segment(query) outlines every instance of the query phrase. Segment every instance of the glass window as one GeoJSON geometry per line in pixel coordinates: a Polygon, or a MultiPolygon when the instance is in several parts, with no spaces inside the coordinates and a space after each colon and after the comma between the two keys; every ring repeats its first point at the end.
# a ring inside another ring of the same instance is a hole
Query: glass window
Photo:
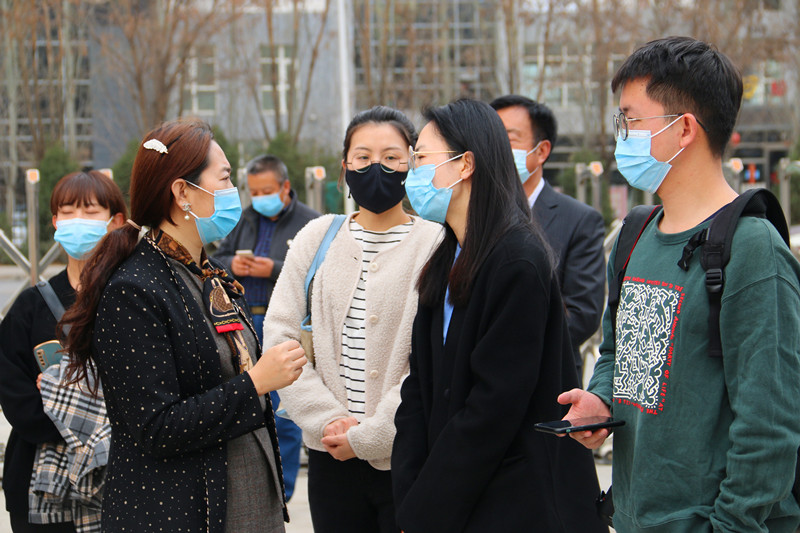
{"type": "Polygon", "coordinates": [[[260,47],[261,57],[267,59],[271,59],[274,55],[278,55],[277,54],[273,54],[272,49],[269,45],[262,44],[260,47]]]}
{"type": "Polygon", "coordinates": [[[263,89],[262,92],[262,110],[275,110],[273,95],[271,89],[263,89]]]}
{"type": "Polygon", "coordinates": [[[216,107],[216,91],[197,91],[197,109],[203,111],[214,111],[216,107]]]}
{"type": "Polygon", "coordinates": [[[215,67],[214,62],[202,61],[198,64],[197,73],[197,84],[202,85],[215,85],[215,67]]]}
{"type": "Polygon", "coordinates": [[[191,90],[187,88],[182,91],[182,111],[191,111],[193,108],[192,95],[191,90]]]}

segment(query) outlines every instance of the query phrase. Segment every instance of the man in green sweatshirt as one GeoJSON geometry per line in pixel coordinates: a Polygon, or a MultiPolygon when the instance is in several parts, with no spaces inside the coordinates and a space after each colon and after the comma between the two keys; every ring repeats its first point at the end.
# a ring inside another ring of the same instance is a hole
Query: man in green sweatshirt
{"type": "MultiPolygon", "coordinates": [[[[709,225],[715,214],[737,196],[723,177],[722,154],[733,130],[743,94],[741,76],[730,60],[712,46],[690,38],[674,37],[652,41],[633,53],[617,71],[611,89],[620,92],[619,114],[615,115],[617,168],[632,186],[659,195],[664,208],[643,231],[629,261],[622,284],[615,325],[606,311],[601,355],[587,391],[576,389],[563,393],[557,401],[572,405],[566,419],[612,414],[627,424],[615,430],[613,459],[614,525],[617,532],[794,532],[800,522],[800,509],[791,492],[800,437],[800,282],[800,267],[773,226],[763,218],[741,218],[732,242],[721,305],[720,328],[723,358],[709,358],[708,297],[698,249],[685,272],[677,264],[690,237],[709,225]]],[[[609,434],[607,429],[571,435],[588,448],[598,448],[609,434]]]]}

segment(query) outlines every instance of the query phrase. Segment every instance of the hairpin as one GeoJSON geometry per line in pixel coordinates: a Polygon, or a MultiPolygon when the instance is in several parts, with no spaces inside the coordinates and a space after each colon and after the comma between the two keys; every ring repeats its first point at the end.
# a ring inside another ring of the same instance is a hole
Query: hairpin
{"type": "Polygon", "coordinates": [[[154,150],[163,154],[167,154],[168,152],[167,147],[160,141],[156,139],[151,139],[143,143],[143,148],[154,150]]]}

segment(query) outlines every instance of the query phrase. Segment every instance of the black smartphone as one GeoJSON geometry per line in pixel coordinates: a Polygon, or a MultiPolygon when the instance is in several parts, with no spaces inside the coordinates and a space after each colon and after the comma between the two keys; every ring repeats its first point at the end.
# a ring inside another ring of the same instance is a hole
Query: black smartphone
{"type": "Polygon", "coordinates": [[[611,428],[621,426],[625,424],[624,420],[617,420],[611,417],[598,416],[596,417],[590,417],[572,420],[559,420],[534,424],[534,429],[543,432],[554,434],[566,434],[574,432],[587,431],[592,431],[603,428],[611,428]]]}

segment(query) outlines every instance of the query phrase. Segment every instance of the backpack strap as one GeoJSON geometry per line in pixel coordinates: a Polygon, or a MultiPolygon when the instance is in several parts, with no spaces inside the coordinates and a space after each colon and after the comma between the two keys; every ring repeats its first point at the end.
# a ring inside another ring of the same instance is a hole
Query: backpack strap
{"type": "Polygon", "coordinates": [[[627,266],[634,248],[646,226],[650,223],[661,210],[661,206],[640,205],[634,207],[624,219],[617,239],[613,275],[608,281],[608,305],[611,312],[612,324],[612,329],[615,330],[616,324],[616,316],[622,284],[627,266]]]}
{"type": "MultiPolygon", "coordinates": [[[[59,322],[66,311],[54,290],[48,281],[39,281],[35,285],[57,322],[59,322]]],[[[68,324],[62,328],[65,335],[69,334],[70,326],[68,324]]]]}
{"type": "Polygon", "coordinates": [[[709,301],[708,327],[709,331],[709,357],[722,357],[720,329],[721,296],[724,285],[724,270],[730,259],[732,242],[739,219],[743,216],[754,216],[767,219],[773,224],[785,243],[789,246],[789,234],[788,227],[779,202],[773,194],[765,189],[750,189],[736,198],[716,215],[706,232],[701,258],[701,264],[706,273],[706,285],[709,301]]]}
{"type": "Polygon", "coordinates": [[[306,315],[301,324],[301,328],[307,331],[311,331],[310,318],[311,309],[310,294],[310,286],[316,272],[323,262],[328,249],[347,216],[345,215],[335,215],[314,256],[306,276],[304,286],[306,306],[306,315]]]}

